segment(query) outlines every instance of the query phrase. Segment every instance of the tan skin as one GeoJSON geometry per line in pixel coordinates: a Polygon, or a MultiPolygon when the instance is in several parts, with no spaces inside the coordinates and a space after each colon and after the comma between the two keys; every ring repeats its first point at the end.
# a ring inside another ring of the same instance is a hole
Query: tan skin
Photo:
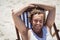
{"type": "MultiPolygon", "coordinates": [[[[50,30],[51,30],[51,28],[53,24],[55,19],[55,7],[54,6],[42,5],[42,4],[31,4],[17,11],[17,12],[12,11],[12,17],[13,17],[14,22],[17,28],[19,31],[21,33],[23,40],[29,40],[29,37],[30,37],[30,32],[29,32],[29,29],[27,29],[24,23],[19,17],[28,7],[34,7],[34,5],[40,5],[40,7],[44,8],[45,10],[48,10],[49,12],[48,16],[47,15],[46,26],[49,31],[51,32],[50,30]]],[[[33,16],[33,19],[32,19],[32,26],[33,26],[33,30],[34,32],[41,36],[39,33],[42,33],[38,31],[41,30],[42,26],[43,26],[43,22],[42,22],[43,21],[43,14],[39,14],[39,15],[37,14],[33,16]],[[37,22],[35,22],[37,20],[37,22]],[[36,26],[38,26],[36,27],[36,26]],[[35,20],[35,21],[34,21],[35,20]],[[35,26],[36,25],[36,26],[35,26]],[[36,30],[35,30],[36,29],[36,30]],[[37,29],[38,29],[38,30],[37,29]]]]}
{"type": "Polygon", "coordinates": [[[32,24],[32,30],[40,37],[42,37],[43,34],[42,31],[43,24],[44,14],[37,14],[33,15],[33,18],[31,22],[32,24]]]}

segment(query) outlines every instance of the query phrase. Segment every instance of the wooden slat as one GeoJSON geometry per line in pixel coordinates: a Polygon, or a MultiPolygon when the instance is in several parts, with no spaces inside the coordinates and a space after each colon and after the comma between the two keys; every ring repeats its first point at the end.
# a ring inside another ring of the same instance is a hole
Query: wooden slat
{"type": "Polygon", "coordinates": [[[53,24],[54,28],[56,34],[57,40],[60,40],[60,39],[57,28],[55,23],[53,24]]]}

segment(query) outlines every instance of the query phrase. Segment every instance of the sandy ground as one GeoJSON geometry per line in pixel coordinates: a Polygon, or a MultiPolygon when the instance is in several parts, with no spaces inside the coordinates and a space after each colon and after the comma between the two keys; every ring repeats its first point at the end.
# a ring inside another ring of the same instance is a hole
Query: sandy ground
{"type": "MultiPolygon", "coordinates": [[[[59,28],[60,24],[60,20],[59,22],[60,18],[59,16],[60,16],[59,12],[60,14],[60,0],[0,0],[0,40],[16,40],[17,36],[16,35],[16,31],[14,25],[14,23],[12,19],[11,12],[12,9],[18,10],[20,6],[21,7],[23,5],[30,3],[36,2],[34,3],[42,3],[51,5],[55,5],[56,7],[56,17],[55,22],[58,29],[60,30],[60,26],[59,28]]],[[[53,40],[56,40],[56,36],[52,37],[55,39],[53,40]]],[[[52,29],[53,31],[54,33],[54,29],[52,29]]],[[[60,32],[59,33],[60,35],[60,32]]]]}

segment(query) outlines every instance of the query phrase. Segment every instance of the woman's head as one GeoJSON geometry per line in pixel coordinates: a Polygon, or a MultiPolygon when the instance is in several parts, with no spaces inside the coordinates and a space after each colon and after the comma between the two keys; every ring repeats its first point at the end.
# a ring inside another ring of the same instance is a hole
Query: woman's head
{"type": "Polygon", "coordinates": [[[44,12],[41,10],[37,9],[33,9],[31,12],[30,19],[31,25],[32,23],[32,28],[35,32],[39,32],[42,28],[44,24],[45,18],[45,12],[44,12]]]}

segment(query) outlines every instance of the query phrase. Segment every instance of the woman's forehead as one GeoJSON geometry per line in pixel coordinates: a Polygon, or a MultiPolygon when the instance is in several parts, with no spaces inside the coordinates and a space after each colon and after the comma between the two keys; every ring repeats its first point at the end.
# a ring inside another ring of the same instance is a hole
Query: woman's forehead
{"type": "Polygon", "coordinates": [[[44,16],[44,14],[37,14],[33,15],[33,18],[43,18],[44,16]]]}

